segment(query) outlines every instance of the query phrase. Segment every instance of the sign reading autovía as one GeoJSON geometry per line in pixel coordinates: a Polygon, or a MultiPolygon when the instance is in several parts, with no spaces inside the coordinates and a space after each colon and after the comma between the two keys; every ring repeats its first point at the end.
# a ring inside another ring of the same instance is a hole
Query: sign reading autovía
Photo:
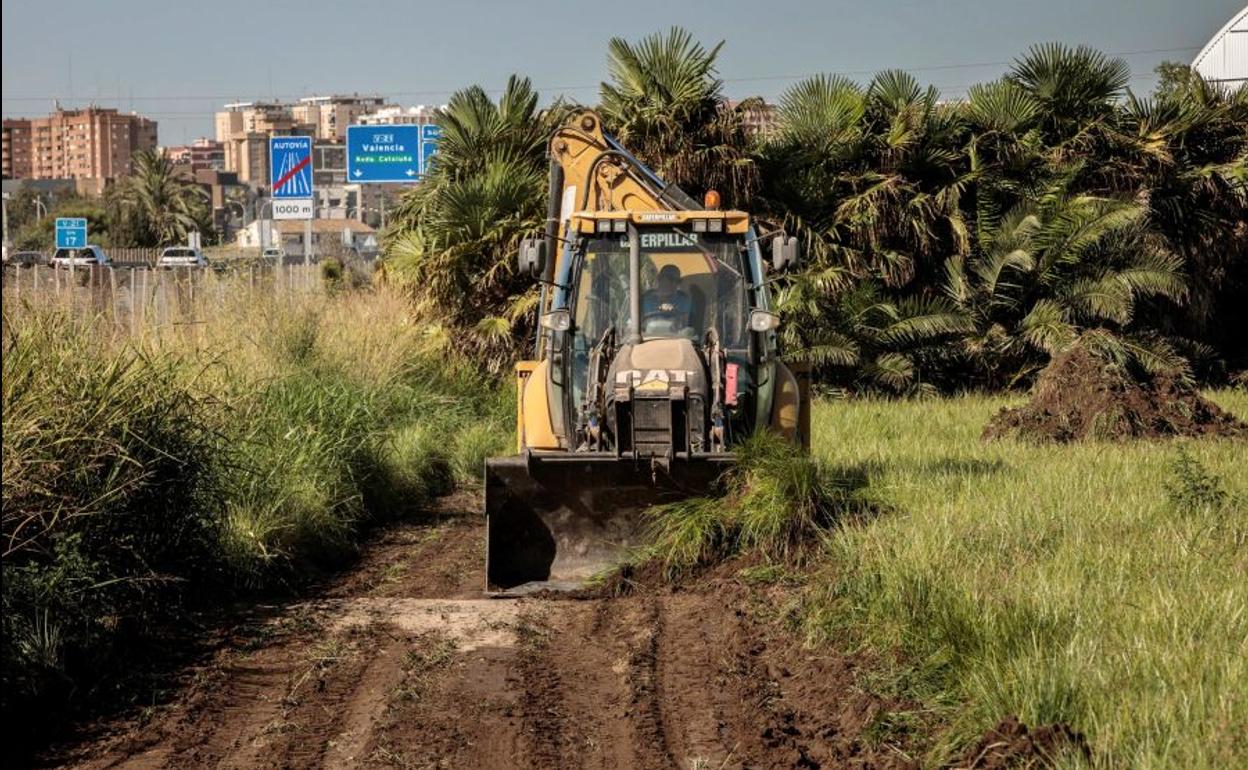
{"type": "Polygon", "coordinates": [[[347,128],[347,174],[349,182],[360,183],[413,183],[419,181],[420,172],[420,125],[391,125],[375,126],[353,125],[347,128]]]}

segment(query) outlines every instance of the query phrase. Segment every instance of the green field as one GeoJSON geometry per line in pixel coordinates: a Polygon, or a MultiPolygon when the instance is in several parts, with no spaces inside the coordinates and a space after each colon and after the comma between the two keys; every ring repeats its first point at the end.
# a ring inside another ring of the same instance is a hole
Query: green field
{"type": "MultiPolygon", "coordinates": [[[[905,695],[924,705],[914,713],[893,715],[880,732],[916,730],[936,738],[926,741],[929,761],[939,761],[1010,713],[1032,726],[1064,721],[1087,735],[1097,766],[1140,768],[1227,768],[1248,766],[1248,448],[1243,441],[1215,440],[1040,446],[1011,442],[982,443],[979,432],[995,410],[1018,399],[964,397],[916,401],[847,400],[818,402],[814,415],[815,454],[836,474],[867,474],[867,492],[882,512],[872,521],[841,526],[828,537],[828,553],[803,608],[802,623],[812,638],[858,647],[879,660],[879,674],[863,684],[905,695]]],[[[1241,417],[1248,417],[1248,392],[1220,391],[1212,398],[1241,417]]]]}

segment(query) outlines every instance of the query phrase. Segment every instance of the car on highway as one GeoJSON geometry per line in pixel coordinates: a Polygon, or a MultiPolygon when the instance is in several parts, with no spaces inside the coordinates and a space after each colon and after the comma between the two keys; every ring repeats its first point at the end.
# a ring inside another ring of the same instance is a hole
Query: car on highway
{"type": "Polygon", "coordinates": [[[209,262],[199,248],[186,247],[169,247],[163,250],[157,262],[157,267],[166,269],[181,268],[200,268],[209,267],[209,262]]]}
{"type": "Polygon", "coordinates": [[[38,251],[24,250],[10,254],[5,257],[4,264],[24,268],[29,268],[45,264],[46,260],[42,253],[38,251]]]}
{"type": "Polygon", "coordinates": [[[80,267],[103,266],[109,264],[109,259],[106,253],[97,245],[89,244],[83,247],[67,248],[58,248],[54,253],[51,260],[51,264],[56,267],[80,267]]]}

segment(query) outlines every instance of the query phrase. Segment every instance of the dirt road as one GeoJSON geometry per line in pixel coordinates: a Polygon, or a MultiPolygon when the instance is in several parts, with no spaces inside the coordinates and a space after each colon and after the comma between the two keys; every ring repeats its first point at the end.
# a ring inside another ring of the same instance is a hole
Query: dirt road
{"type": "Polygon", "coordinates": [[[483,528],[472,500],[461,498],[456,512],[434,524],[397,526],[376,541],[359,565],[315,600],[289,606],[248,635],[237,635],[187,678],[188,683],[171,703],[105,729],[104,736],[61,754],[56,761],[78,768],[684,768],[787,768],[908,767],[912,764],[892,741],[878,737],[889,713],[885,703],[855,687],[855,669],[850,659],[806,651],[793,644],[775,618],[784,611],[782,595],[749,588],[733,577],[707,580],[680,590],[641,590],[625,597],[489,599],[481,594],[483,528]]]}

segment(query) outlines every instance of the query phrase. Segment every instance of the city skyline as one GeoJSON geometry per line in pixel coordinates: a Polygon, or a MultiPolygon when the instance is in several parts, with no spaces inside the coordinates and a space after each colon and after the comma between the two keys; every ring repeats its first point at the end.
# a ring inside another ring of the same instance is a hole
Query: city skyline
{"type": "Polygon", "coordinates": [[[199,12],[194,31],[182,30],[183,5],[140,0],[106,5],[72,0],[52,20],[37,3],[3,2],[3,113],[5,118],[46,116],[57,99],[66,109],[96,104],[149,117],[158,122],[160,145],[185,145],[200,137],[213,137],[214,114],[230,101],[342,94],[375,95],[400,106],[443,104],[454,90],[476,83],[494,92],[512,72],[530,76],[546,102],[558,96],[591,103],[606,73],[606,43],[613,35],[634,39],[679,23],[707,46],[724,39],[718,70],[730,98],[758,95],[773,101],[800,77],[820,72],[840,72],[863,81],[882,68],[906,68],[950,98],[961,96],[971,84],[995,78],[1030,45],[1051,40],[1088,45],[1122,57],[1132,69],[1131,89],[1144,94],[1156,84],[1153,68],[1162,60],[1191,61],[1205,41],[1241,7],[1240,0],[1212,0],[1190,5],[1158,0],[1048,3],[1043,9],[1021,2],[990,3],[962,0],[939,4],[839,2],[816,7],[785,1],[768,4],[767,24],[752,24],[754,6],[735,0],[700,9],[641,2],[624,15],[548,0],[526,4],[469,3],[413,8],[386,0],[368,5],[369,18],[337,7],[279,2],[257,6],[228,1],[199,12]],[[100,45],[63,45],[91,34],[105,39],[100,45]]]}

